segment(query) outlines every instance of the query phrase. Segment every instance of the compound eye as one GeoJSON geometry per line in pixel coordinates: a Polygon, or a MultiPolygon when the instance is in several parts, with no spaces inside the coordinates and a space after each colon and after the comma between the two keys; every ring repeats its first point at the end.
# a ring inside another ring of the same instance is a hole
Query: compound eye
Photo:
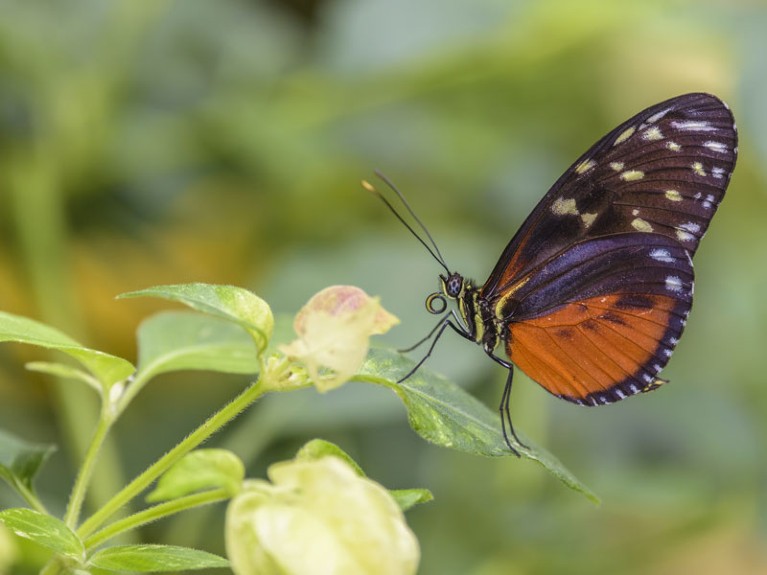
{"type": "Polygon", "coordinates": [[[457,298],[460,294],[463,288],[463,277],[458,274],[452,274],[448,279],[445,285],[446,295],[451,298],[457,298]]]}
{"type": "Polygon", "coordinates": [[[426,307],[429,312],[433,314],[441,314],[446,310],[447,304],[446,300],[441,293],[435,292],[428,296],[426,300],[426,307]]]}

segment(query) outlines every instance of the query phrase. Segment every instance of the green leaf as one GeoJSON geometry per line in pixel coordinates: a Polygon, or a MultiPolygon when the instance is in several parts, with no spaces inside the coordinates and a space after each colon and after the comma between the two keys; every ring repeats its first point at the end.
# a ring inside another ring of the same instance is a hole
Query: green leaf
{"type": "Polygon", "coordinates": [[[236,323],[245,329],[255,340],[259,351],[263,351],[268,344],[272,334],[274,321],[271,310],[266,302],[248,290],[234,286],[193,283],[185,284],[158,286],[142,290],[121,294],[118,298],[147,297],[156,297],[182,303],[196,310],[236,323]]]}
{"type": "MultiPolygon", "coordinates": [[[[393,390],[406,406],[411,427],[426,440],[439,445],[478,455],[491,456],[507,456],[512,455],[502,435],[498,414],[449,380],[422,368],[404,382],[397,384],[397,379],[412,369],[413,361],[394,351],[383,349],[372,349],[359,375],[354,379],[383,385],[393,390]]],[[[522,457],[536,461],[566,485],[598,503],[600,499],[569,471],[552,454],[537,446],[517,430],[517,434],[528,447],[516,446],[522,457]]]]}
{"type": "Polygon", "coordinates": [[[29,443],[6,432],[0,430],[0,476],[13,487],[23,493],[24,489],[33,491],[33,482],[42,465],[55,450],[55,446],[50,444],[43,444],[29,443]]]}
{"type": "Polygon", "coordinates": [[[343,460],[353,468],[362,478],[366,475],[361,468],[348,454],[335,444],[321,439],[313,439],[305,444],[296,454],[296,460],[316,460],[328,456],[334,456],[343,460]]]}
{"type": "Polygon", "coordinates": [[[206,370],[230,373],[250,374],[258,372],[260,368],[257,352],[253,339],[240,327],[224,320],[191,312],[165,312],[156,315],[143,322],[138,330],[139,370],[146,377],[148,371],[151,375],[180,370],[206,370]]]}
{"type": "Polygon", "coordinates": [[[159,545],[125,545],[105,548],[95,553],[89,560],[90,565],[97,568],[114,571],[155,572],[161,572],[213,568],[229,568],[229,562],[222,557],[198,550],[184,547],[159,545]]]}
{"type": "Polygon", "coordinates": [[[199,449],[188,454],[172,467],[159,479],[157,487],[147,497],[147,501],[152,502],[170,500],[200,491],[218,488],[223,488],[233,495],[239,491],[245,476],[245,470],[242,461],[232,452],[222,449],[199,449]]]}
{"type": "Polygon", "coordinates": [[[6,313],[0,311],[0,341],[10,341],[28,344],[60,351],[74,358],[87,368],[100,382],[106,392],[114,384],[125,379],[133,373],[135,369],[133,365],[125,359],[102,352],[84,347],[76,341],[63,333],[51,327],[27,318],[6,313]]]}
{"type": "Polygon", "coordinates": [[[9,529],[19,536],[28,539],[61,555],[79,561],[83,559],[85,555],[84,547],[77,535],[68,528],[64,522],[49,515],[25,508],[14,508],[0,512],[0,521],[9,529]]]}
{"type": "Polygon", "coordinates": [[[434,498],[432,493],[427,489],[402,489],[398,490],[390,490],[390,492],[402,511],[406,511],[415,506],[416,505],[426,503],[432,501],[434,498]]]}
{"type": "Polygon", "coordinates": [[[25,368],[31,371],[48,374],[61,379],[69,379],[81,381],[100,393],[102,391],[102,387],[99,381],[87,372],[73,366],[56,362],[35,361],[37,362],[29,362],[25,364],[25,368]]]}

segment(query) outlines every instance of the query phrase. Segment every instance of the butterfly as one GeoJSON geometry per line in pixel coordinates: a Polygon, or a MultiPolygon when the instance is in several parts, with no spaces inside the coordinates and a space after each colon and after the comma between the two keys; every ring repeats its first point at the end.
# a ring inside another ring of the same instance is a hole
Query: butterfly
{"type": "Polygon", "coordinates": [[[711,94],[691,93],[669,99],[641,111],[608,133],[572,164],[542,198],[507,245],[485,283],[480,286],[449,268],[431,236],[397,189],[391,186],[430,241],[431,247],[381,195],[387,205],[446,270],[440,277],[440,289],[426,298],[427,311],[443,316],[430,334],[410,349],[432,339],[428,352],[403,379],[409,377],[428,358],[446,327],[481,346],[486,354],[509,371],[500,404],[503,437],[514,454],[524,445],[513,430],[509,407],[515,365],[557,398],[585,406],[600,406],[656,389],[666,382],[658,376],[669,360],[685,327],[692,303],[694,286],[693,257],[726,190],[737,160],[737,130],[729,106],[711,94]],[[456,305],[448,311],[448,300],[456,305]],[[506,357],[496,354],[501,347],[506,357]]]}

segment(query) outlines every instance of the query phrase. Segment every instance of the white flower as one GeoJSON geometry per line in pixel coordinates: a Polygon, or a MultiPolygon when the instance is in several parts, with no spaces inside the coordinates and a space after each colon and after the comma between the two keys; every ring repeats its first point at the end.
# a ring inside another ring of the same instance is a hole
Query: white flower
{"type": "Polygon", "coordinates": [[[319,391],[329,391],[348,381],[361,367],[367,355],[370,335],[384,333],[399,321],[382,307],[378,299],[370,297],[362,289],[351,286],[333,286],[323,290],[312,297],[296,316],[294,326],[299,338],[290,344],[281,347],[281,351],[289,357],[302,363],[306,368],[309,378],[319,391]]]}

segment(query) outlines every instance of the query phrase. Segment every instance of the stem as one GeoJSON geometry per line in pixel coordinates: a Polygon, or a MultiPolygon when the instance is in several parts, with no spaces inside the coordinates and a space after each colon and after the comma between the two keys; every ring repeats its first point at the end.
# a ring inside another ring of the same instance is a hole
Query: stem
{"type": "Polygon", "coordinates": [[[140,527],[148,523],[167,517],[186,510],[226,500],[232,496],[232,492],[223,487],[179,498],[156,505],[111,524],[88,538],[84,543],[87,551],[126,531],[140,527]]]}
{"type": "Polygon", "coordinates": [[[76,527],[80,514],[87,489],[90,483],[98,456],[106,438],[113,420],[104,416],[104,410],[102,410],[95,432],[86,452],[85,457],[78,473],[68,504],[64,520],[68,527],[72,529],[76,527]]]}
{"type": "Polygon", "coordinates": [[[81,525],[76,533],[82,538],[86,538],[102,525],[105,521],[124,505],[135,497],[185,455],[205,441],[260,397],[265,392],[261,377],[256,382],[244,390],[228,404],[209,418],[199,427],[114,496],[108,502],[81,525]]]}
{"type": "Polygon", "coordinates": [[[117,402],[117,403],[114,409],[116,418],[120,416],[125,410],[136,395],[140,392],[150,379],[156,375],[151,369],[142,369],[137,372],[135,377],[126,388],[124,392],[117,402]]]}
{"type": "Polygon", "coordinates": [[[14,481],[13,486],[16,490],[30,506],[33,509],[41,513],[50,514],[34,492],[30,489],[22,482],[18,481],[14,481]]]}

